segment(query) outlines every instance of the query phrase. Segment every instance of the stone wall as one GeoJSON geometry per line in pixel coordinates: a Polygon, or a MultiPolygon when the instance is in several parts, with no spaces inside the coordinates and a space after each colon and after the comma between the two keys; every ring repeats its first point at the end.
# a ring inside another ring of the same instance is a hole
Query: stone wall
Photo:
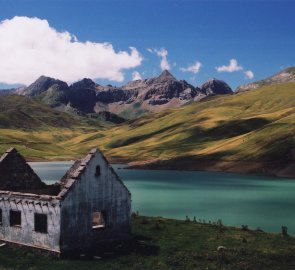
{"type": "Polygon", "coordinates": [[[25,194],[14,192],[13,193],[9,192],[0,191],[0,208],[2,211],[2,220],[0,220],[0,240],[4,240],[10,242],[37,248],[44,249],[59,253],[60,227],[60,201],[51,196],[43,195],[25,194]],[[35,217],[34,213],[47,214],[47,233],[36,232],[34,224],[35,217]],[[10,210],[19,211],[21,212],[21,226],[11,226],[10,221],[10,210]]]}
{"type": "Polygon", "coordinates": [[[103,156],[98,152],[94,152],[81,161],[81,166],[72,173],[72,177],[78,177],[75,179],[67,179],[68,183],[72,181],[73,183],[61,201],[61,251],[76,250],[83,250],[103,245],[107,242],[125,239],[130,236],[131,222],[130,218],[131,212],[131,196],[128,190],[115,173],[103,156]],[[106,219],[106,224],[105,228],[95,229],[92,228],[92,213],[104,211],[106,219]],[[97,166],[100,166],[100,175],[97,175],[97,166]]]}

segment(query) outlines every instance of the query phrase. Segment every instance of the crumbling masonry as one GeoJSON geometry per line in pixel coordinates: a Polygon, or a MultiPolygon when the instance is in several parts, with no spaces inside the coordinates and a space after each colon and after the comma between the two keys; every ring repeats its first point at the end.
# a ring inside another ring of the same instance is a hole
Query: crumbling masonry
{"type": "Polygon", "coordinates": [[[85,158],[76,161],[61,180],[53,185],[46,185],[34,172],[24,159],[15,149],[11,147],[0,159],[0,240],[7,242],[50,251],[58,255],[69,252],[86,250],[99,247],[112,242],[128,238],[130,234],[131,222],[130,218],[131,208],[131,194],[99,150],[93,149],[85,158]]]}

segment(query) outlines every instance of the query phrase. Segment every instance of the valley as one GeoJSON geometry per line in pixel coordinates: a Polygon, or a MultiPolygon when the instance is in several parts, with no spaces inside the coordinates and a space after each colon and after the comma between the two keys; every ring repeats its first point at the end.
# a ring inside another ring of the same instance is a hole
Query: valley
{"type": "Polygon", "coordinates": [[[210,170],[265,174],[287,177],[294,177],[295,143],[294,139],[295,123],[294,117],[295,95],[295,83],[287,81],[268,85],[249,91],[233,94],[214,95],[210,94],[198,101],[190,101],[183,105],[161,110],[157,113],[149,113],[134,119],[126,119],[120,123],[113,123],[93,115],[73,114],[66,113],[60,110],[54,110],[40,101],[40,97],[32,98],[22,95],[2,96],[1,100],[8,100],[14,109],[1,111],[0,117],[10,119],[9,125],[1,124],[0,150],[2,151],[11,146],[17,146],[22,153],[30,160],[59,160],[73,159],[84,154],[92,147],[99,147],[112,162],[119,162],[126,163],[135,168],[202,170],[210,170]]]}

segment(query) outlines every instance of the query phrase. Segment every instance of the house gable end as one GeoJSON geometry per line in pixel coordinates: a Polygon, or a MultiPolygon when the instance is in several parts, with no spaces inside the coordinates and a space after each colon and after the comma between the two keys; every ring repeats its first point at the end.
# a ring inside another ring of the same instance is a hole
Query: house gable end
{"type": "MultiPolygon", "coordinates": [[[[70,189],[74,187],[75,183],[80,179],[82,175],[88,168],[91,160],[96,156],[100,156],[104,162],[108,165],[108,168],[115,177],[116,180],[121,184],[124,189],[128,192],[129,196],[131,195],[130,191],[128,189],[109,163],[105,157],[98,149],[94,148],[82,159],[75,162],[62,178],[60,181],[62,186],[60,193],[58,195],[59,198],[64,198],[67,194],[70,189]]],[[[99,166],[103,164],[98,164],[95,166],[99,166]]]]}
{"type": "Polygon", "coordinates": [[[45,185],[39,177],[27,163],[23,157],[23,156],[19,154],[15,148],[10,148],[1,156],[0,161],[0,190],[8,190],[12,191],[27,190],[31,190],[43,188],[45,185]]]}

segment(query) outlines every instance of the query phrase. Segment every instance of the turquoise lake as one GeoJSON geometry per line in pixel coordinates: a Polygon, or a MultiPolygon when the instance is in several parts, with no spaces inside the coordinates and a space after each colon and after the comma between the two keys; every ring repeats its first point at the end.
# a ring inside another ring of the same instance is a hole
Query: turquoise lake
{"type": "MultiPolygon", "coordinates": [[[[295,235],[295,179],[285,179],[248,175],[215,172],[152,170],[134,170],[122,169],[125,165],[112,165],[132,193],[132,203],[133,211],[138,211],[142,215],[159,216],[183,219],[188,215],[191,219],[195,216],[198,219],[209,221],[216,221],[221,218],[223,223],[227,225],[240,226],[245,223],[254,229],[258,227],[266,231],[273,232],[280,232],[282,225],[287,226],[290,233],[295,235]]],[[[42,179],[48,183],[53,183],[60,179],[71,165],[73,162],[31,162],[30,165],[42,179]]]]}

